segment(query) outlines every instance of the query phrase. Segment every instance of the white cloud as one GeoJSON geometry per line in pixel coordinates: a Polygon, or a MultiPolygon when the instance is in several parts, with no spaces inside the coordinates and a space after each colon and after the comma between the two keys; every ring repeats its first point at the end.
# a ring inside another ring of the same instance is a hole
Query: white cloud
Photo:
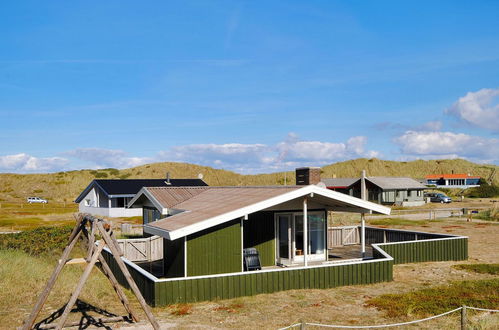
{"type": "Polygon", "coordinates": [[[405,131],[409,130],[418,131],[440,131],[443,125],[441,121],[436,120],[434,121],[429,121],[424,123],[420,125],[408,125],[395,122],[391,122],[387,121],[378,123],[372,126],[374,129],[386,131],[386,130],[405,131]]]}
{"type": "Polygon", "coordinates": [[[370,155],[379,155],[379,153],[375,151],[365,151],[365,146],[367,142],[367,137],[361,136],[352,137],[347,140],[347,142],[333,142],[311,141],[300,141],[296,135],[290,134],[287,140],[276,145],[276,148],[279,153],[279,159],[284,162],[298,162],[302,161],[309,162],[317,162],[318,164],[322,164],[333,161],[341,160],[353,157],[367,157],[370,155]]]}
{"type": "Polygon", "coordinates": [[[88,162],[92,164],[94,168],[126,168],[138,166],[152,161],[152,158],[146,157],[130,157],[127,152],[120,150],[93,148],[80,148],[63,153],[64,155],[88,162]]]}
{"type": "Polygon", "coordinates": [[[181,146],[177,146],[165,151],[158,152],[158,160],[165,161],[171,161],[186,162],[219,167],[238,171],[245,170],[250,172],[257,171],[261,168],[262,164],[266,163],[268,159],[269,147],[263,144],[248,144],[231,143],[227,144],[197,144],[181,146]]]}
{"type": "Polygon", "coordinates": [[[380,157],[379,151],[366,151],[365,146],[368,138],[360,136],[353,137],[344,142],[302,141],[295,133],[290,133],[286,140],[275,145],[253,144],[199,144],[174,147],[165,151],[161,151],[158,155],[159,160],[188,162],[217,167],[244,173],[254,173],[270,171],[288,170],[298,166],[318,166],[328,164],[335,161],[359,157],[380,157]]]}
{"type": "Polygon", "coordinates": [[[69,162],[66,158],[56,157],[39,158],[29,155],[25,153],[19,153],[19,154],[0,156],[0,170],[6,172],[10,171],[13,172],[51,172],[56,171],[63,170],[69,162]]]}
{"type": "Polygon", "coordinates": [[[415,130],[430,131],[440,131],[442,127],[442,122],[440,121],[429,121],[420,126],[415,130]]]}
{"type": "Polygon", "coordinates": [[[499,131],[499,105],[493,103],[499,95],[499,89],[483,89],[476,92],[470,92],[461,98],[444,112],[451,114],[472,125],[477,127],[490,130],[495,132],[499,131]]]}
{"type": "Polygon", "coordinates": [[[402,154],[409,156],[420,156],[423,158],[455,158],[459,157],[481,162],[495,162],[499,160],[499,139],[491,139],[459,133],[445,132],[406,131],[402,136],[398,137],[393,141],[401,147],[402,154]]]}
{"type": "Polygon", "coordinates": [[[94,148],[79,148],[62,153],[65,158],[56,157],[48,158],[35,158],[25,154],[13,155],[0,157],[0,170],[14,170],[18,172],[49,171],[64,169],[91,168],[128,168],[152,162],[165,161],[187,162],[235,171],[241,173],[260,173],[274,171],[291,170],[295,167],[302,166],[320,166],[337,161],[360,157],[380,157],[379,151],[366,150],[367,138],[363,136],[351,137],[345,142],[308,141],[300,140],[296,134],[290,133],[284,141],[273,145],[232,143],[222,144],[197,144],[178,146],[162,151],[151,157],[134,157],[122,150],[94,148]]]}

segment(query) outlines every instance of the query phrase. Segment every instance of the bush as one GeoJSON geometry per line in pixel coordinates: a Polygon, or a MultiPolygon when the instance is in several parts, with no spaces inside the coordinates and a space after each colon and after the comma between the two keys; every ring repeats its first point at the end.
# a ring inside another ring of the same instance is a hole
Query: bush
{"type": "Polygon", "coordinates": [[[480,198],[489,198],[498,197],[499,195],[499,186],[492,185],[486,184],[488,183],[483,183],[480,187],[471,188],[466,191],[466,195],[469,197],[480,198]]]}
{"type": "Polygon", "coordinates": [[[41,227],[31,230],[24,231],[20,233],[0,235],[0,249],[6,249],[21,250],[32,255],[37,255],[55,253],[60,253],[64,248],[68,242],[69,237],[73,227],[71,226],[62,226],[58,227],[41,227]]]}

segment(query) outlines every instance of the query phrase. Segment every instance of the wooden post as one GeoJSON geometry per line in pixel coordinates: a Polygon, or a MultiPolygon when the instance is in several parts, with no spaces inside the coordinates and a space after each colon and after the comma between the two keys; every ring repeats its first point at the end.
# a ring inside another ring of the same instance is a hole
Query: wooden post
{"type": "MultiPolygon", "coordinates": [[[[90,259],[79,281],[63,311],[57,324],[45,324],[40,328],[54,328],[59,329],[70,326],[77,325],[73,322],[65,323],[82,290],[84,285],[97,261],[101,262],[103,273],[109,280],[128,314],[128,318],[130,318],[134,321],[138,321],[138,317],[133,311],[126,296],[113,273],[102,253],[103,248],[107,245],[131,288],[137,298],[154,329],[159,329],[159,325],[156,321],[148,306],[120,256],[119,247],[115,239],[113,241],[110,224],[106,223],[100,219],[96,219],[87,215],[74,216],[77,222],[70,236],[70,239],[56,268],[29,317],[22,327],[23,330],[31,329],[38,315],[54,285],[56,280],[62,269],[67,262],[71,251],[83,232],[83,238],[88,245],[88,251],[87,255],[90,259]],[[103,238],[96,247],[94,244],[95,240],[94,235],[98,231],[103,238]],[[92,226],[90,236],[86,226],[90,222],[92,226]]],[[[101,322],[115,322],[126,320],[126,316],[121,317],[99,318],[101,322]]]]}
{"type": "Polygon", "coordinates": [[[39,298],[35,306],[27,320],[25,322],[22,328],[24,330],[30,329],[33,325],[37,317],[47,298],[64,266],[73,248],[82,232],[81,228],[83,225],[82,223],[78,223],[71,235],[71,242],[67,245],[59,262],[51,276],[45,288],[39,298]]]}
{"type": "Polygon", "coordinates": [[[306,323],[302,320],[301,319],[300,326],[300,330],[305,330],[306,328],[306,323]]]}
{"type": "Polygon", "coordinates": [[[466,307],[467,306],[463,305],[461,311],[461,330],[466,330],[467,326],[467,314],[466,307]]]}
{"type": "Polygon", "coordinates": [[[129,285],[132,290],[136,296],[144,311],[151,324],[155,330],[159,330],[160,328],[149,307],[145,301],[140,291],[128,270],[122,259],[119,257],[120,253],[117,247],[103,226],[102,223],[98,222],[97,225],[100,233],[103,239],[106,243],[114,256],[116,261],[118,265],[129,285]]]}
{"type": "MultiPolygon", "coordinates": [[[[364,213],[361,213],[361,248],[362,258],[364,258],[366,254],[365,233],[365,217],[364,213]]],[[[363,200],[367,200],[367,191],[365,179],[366,179],[366,172],[364,169],[361,174],[361,199],[363,200]]]]}
{"type": "Polygon", "coordinates": [[[111,283],[115,291],[119,297],[125,309],[128,313],[132,320],[136,322],[139,321],[139,318],[131,308],[128,300],[125,294],[119,285],[118,281],[115,277],[105,259],[102,255],[99,255],[99,260],[101,264],[104,273],[111,283]]]}
{"type": "Polygon", "coordinates": [[[57,330],[59,330],[63,328],[65,322],[79,295],[97,260],[105,245],[104,241],[100,241],[97,247],[94,251],[92,257],[90,261],[87,265],[80,280],[64,310],[63,314],[62,314],[56,327],[57,330]]]}
{"type": "Polygon", "coordinates": [[[308,265],[308,257],[307,259],[308,251],[308,215],[307,211],[308,211],[307,201],[307,197],[304,197],[303,202],[303,241],[304,261],[304,266],[307,267],[308,265]]]}

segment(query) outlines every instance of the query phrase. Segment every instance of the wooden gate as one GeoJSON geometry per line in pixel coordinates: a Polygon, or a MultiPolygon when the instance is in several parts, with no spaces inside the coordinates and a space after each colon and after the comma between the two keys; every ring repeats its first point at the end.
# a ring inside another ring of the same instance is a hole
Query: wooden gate
{"type": "Polygon", "coordinates": [[[121,239],[117,240],[120,248],[121,248],[124,257],[131,261],[137,262],[138,261],[152,261],[159,260],[163,258],[163,239],[158,236],[153,236],[148,238],[126,239],[121,239]]]}
{"type": "Polygon", "coordinates": [[[350,245],[360,244],[359,226],[346,226],[342,227],[328,227],[328,249],[335,247],[341,246],[350,245]]]}

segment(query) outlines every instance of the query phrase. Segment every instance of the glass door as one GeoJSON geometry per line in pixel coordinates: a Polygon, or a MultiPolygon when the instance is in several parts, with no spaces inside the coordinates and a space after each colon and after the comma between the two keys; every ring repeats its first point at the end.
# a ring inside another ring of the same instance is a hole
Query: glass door
{"type": "Polygon", "coordinates": [[[291,245],[291,230],[292,216],[289,214],[278,214],[276,220],[277,234],[277,263],[286,265],[291,264],[292,256],[291,245]]]}
{"type": "MultiPolygon", "coordinates": [[[[276,252],[278,264],[289,265],[294,263],[298,264],[304,262],[304,248],[303,217],[303,213],[295,213],[291,214],[277,214],[276,217],[276,252]]],[[[321,261],[326,260],[326,225],[324,212],[308,212],[308,244],[307,248],[308,252],[307,257],[307,261],[321,261]]]]}

